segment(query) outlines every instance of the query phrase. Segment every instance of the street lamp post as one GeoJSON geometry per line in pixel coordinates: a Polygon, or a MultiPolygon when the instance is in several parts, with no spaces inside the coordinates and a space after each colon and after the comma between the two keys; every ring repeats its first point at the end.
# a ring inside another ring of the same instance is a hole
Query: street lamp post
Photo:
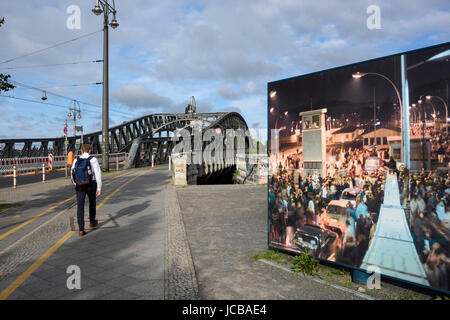
{"type": "Polygon", "coordinates": [[[108,24],[114,29],[120,26],[116,19],[115,1],[113,0],[113,6],[109,5],[108,0],[97,0],[92,12],[96,15],[104,14],[104,25],[103,32],[104,30],[103,49],[103,86],[102,109],[102,167],[103,171],[109,171],[109,86],[108,63],[108,24]],[[113,18],[109,24],[109,15],[113,13],[113,18]]]}
{"type": "Polygon", "coordinates": [[[426,167],[425,158],[425,133],[426,121],[426,117],[424,105],[422,98],[421,96],[418,101],[422,108],[422,122],[421,120],[422,128],[422,166],[425,170],[426,167]]]}
{"type": "MultiPolygon", "coordinates": [[[[80,104],[77,102],[79,101],[73,100],[74,104],[73,109],[70,105],[69,107],[69,111],[67,115],[69,119],[73,117],[73,123],[74,121],[73,127],[73,131],[74,139],[76,139],[76,133],[77,129],[76,122],[77,118],[80,119],[81,119],[81,111],[80,104]],[[78,108],[77,110],[77,106],[78,104],[78,108]]],[[[75,149],[74,151],[76,151],[75,149]]]]}
{"type": "Polygon", "coordinates": [[[398,99],[399,100],[400,110],[400,120],[401,140],[401,161],[404,162],[404,151],[403,126],[403,106],[401,97],[399,91],[396,86],[389,78],[382,74],[371,72],[363,73],[357,72],[352,75],[353,78],[357,79],[361,78],[366,75],[376,75],[381,77],[388,81],[391,84],[395,91],[398,99]]]}
{"type": "Polygon", "coordinates": [[[439,99],[443,104],[444,105],[446,114],[445,119],[446,133],[448,136],[448,124],[447,126],[448,118],[448,107],[446,103],[441,97],[437,96],[433,96],[427,95],[426,98],[427,100],[431,100],[433,98],[439,99]]]}

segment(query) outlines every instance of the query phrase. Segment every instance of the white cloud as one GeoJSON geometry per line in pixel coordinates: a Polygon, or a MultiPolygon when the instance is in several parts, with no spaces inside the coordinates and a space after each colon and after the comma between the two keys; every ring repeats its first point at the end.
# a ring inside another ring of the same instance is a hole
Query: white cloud
{"type": "MultiPolygon", "coordinates": [[[[222,111],[230,107],[240,109],[248,123],[266,124],[266,83],[270,81],[422,47],[446,41],[450,38],[450,9],[448,0],[418,0],[412,6],[409,0],[378,0],[376,4],[381,8],[381,30],[368,30],[366,26],[366,7],[375,3],[371,0],[333,0],[321,1],[305,0],[211,1],[203,0],[183,1],[135,0],[131,2],[116,1],[120,26],[114,30],[110,29],[110,95],[112,108],[120,108],[116,103],[130,108],[130,117],[147,112],[160,111],[183,112],[190,96],[195,94],[200,110],[211,111],[222,111]]],[[[93,1],[81,1],[77,3],[81,8],[81,30],[66,29],[66,8],[74,2],[67,0],[25,1],[27,0],[6,1],[1,8],[7,22],[0,29],[2,44],[0,62],[39,49],[101,29],[102,19],[92,14],[93,1]]],[[[95,63],[43,68],[5,70],[6,67],[102,59],[102,32],[1,66],[0,72],[8,71],[13,79],[33,85],[52,85],[102,81],[102,63],[95,63]]],[[[101,105],[102,86],[62,87],[54,90],[58,93],[101,105]]],[[[6,116],[14,116],[32,108],[29,104],[15,101],[8,110],[1,115],[3,123],[6,116]]],[[[37,124],[28,131],[31,136],[60,135],[60,128],[51,129],[37,124]]],[[[93,116],[83,120],[87,128],[97,131],[101,128],[93,116]]],[[[40,94],[21,89],[16,96],[35,98],[40,94]]],[[[69,104],[49,96],[48,102],[69,104]]],[[[45,107],[48,111],[59,115],[58,109],[45,107]]],[[[11,135],[18,134],[19,129],[12,126],[11,135]]],[[[120,115],[111,113],[116,122],[121,119],[120,115]]]]}
{"type": "Polygon", "coordinates": [[[133,84],[128,84],[113,90],[111,96],[113,101],[115,101],[127,106],[131,109],[138,108],[147,108],[168,107],[172,103],[170,99],[156,94],[143,85],[133,84]]]}

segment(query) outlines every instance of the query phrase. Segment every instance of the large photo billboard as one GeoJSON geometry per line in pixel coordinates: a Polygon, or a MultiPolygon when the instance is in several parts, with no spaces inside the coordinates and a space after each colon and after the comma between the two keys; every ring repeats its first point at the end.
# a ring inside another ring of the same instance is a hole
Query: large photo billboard
{"type": "Polygon", "coordinates": [[[450,150],[448,109],[450,72],[450,42],[435,46],[328,70],[268,83],[269,175],[268,241],[270,247],[297,253],[305,252],[320,259],[363,270],[378,270],[383,275],[446,292],[450,291],[450,150]]]}

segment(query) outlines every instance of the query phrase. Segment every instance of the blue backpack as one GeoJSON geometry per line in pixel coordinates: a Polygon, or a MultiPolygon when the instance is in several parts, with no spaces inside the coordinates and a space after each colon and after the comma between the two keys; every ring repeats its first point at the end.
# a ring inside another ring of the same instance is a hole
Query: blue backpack
{"type": "Polygon", "coordinates": [[[77,186],[86,186],[91,184],[93,180],[93,174],[91,166],[90,161],[93,157],[94,156],[91,156],[87,158],[83,158],[77,157],[77,159],[73,172],[73,179],[75,182],[77,186]]]}

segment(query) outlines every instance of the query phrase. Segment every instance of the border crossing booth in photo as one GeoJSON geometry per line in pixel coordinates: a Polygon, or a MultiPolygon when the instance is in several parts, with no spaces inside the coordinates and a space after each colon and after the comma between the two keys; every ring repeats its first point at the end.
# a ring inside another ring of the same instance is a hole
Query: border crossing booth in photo
{"type": "Polygon", "coordinates": [[[366,273],[378,272],[385,277],[450,294],[450,156],[449,121],[450,42],[434,46],[268,83],[269,172],[268,183],[268,247],[298,254],[304,252],[319,259],[366,273]]]}

